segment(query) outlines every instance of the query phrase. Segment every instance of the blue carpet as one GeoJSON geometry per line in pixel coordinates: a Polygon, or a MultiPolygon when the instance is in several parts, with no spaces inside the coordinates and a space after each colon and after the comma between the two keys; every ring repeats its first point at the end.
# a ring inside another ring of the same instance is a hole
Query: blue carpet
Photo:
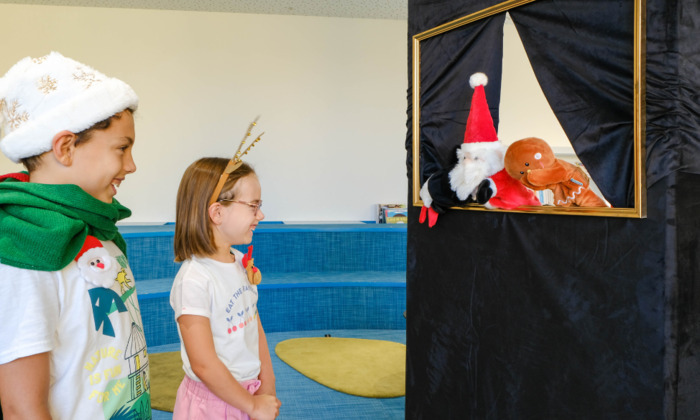
{"type": "MultiPolygon", "coordinates": [[[[344,394],[326,387],[302,375],[280,360],[274,353],[274,349],[279,342],[292,338],[309,337],[322,337],[326,334],[336,337],[373,339],[393,341],[405,344],[406,335],[404,330],[325,330],[321,331],[300,331],[267,333],[267,337],[276,378],[278,397],[282,403],[278,420],[327,419],[378,420],[393,420],[404,419],[405,397],[384,399],[366,398],[344,394]]],[[[148,348],[151,353],[179,350],[179,343],[148,348]]],[[[172,420],[172,413],[153,410],[153,420],[172,420]]]]}

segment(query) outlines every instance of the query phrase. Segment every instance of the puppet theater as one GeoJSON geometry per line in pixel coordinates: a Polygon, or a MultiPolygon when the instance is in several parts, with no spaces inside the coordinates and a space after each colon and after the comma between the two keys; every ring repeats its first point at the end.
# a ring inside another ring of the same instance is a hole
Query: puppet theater
{"type": "Polygon", "coordinates": [[[700,23],[700,6],[697,1],[633,0],[558,0],[510,1],[509,11],[542,89],[577,154],[614,209],[630,210],[631,215],[567,212],[447,210],[432,228],[418,222],[421,207],[416,186],[449,162],[448,152],[461,142],[472,90],[466,81],[477,70],[490,74],[486,93],[496,129],[499,123],[499,99],[504,13],[489,13],[499,1],[409,0],[409,23],[409,103],[406,145],[409,179],[417,168],[419,174],[409,181],[409,213],[407,257],[407,326],[406,419],[696,419],[700,409],[700,104],[700,44],[697,36],[700,23]],[[472,21],[443,31],[440,26],[470,16],[472,21]],[[634,51],[634,39],[640,40],[641,50],[634,51]]]}

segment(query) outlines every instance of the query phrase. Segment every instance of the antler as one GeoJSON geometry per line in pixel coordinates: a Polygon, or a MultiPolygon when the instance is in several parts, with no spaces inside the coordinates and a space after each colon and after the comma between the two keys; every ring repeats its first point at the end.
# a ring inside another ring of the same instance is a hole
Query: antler
{"type": "Polygon", "coordinates": [[[258,116],[249,126],[236,152],[229,161],[219,179],[213,191],[209,201],[209,205],[213,204],[217,199],[229,175],[243,164],[241,157],[247,154],[252,147],[260,140],[264,132],[259,135],[245,150],[241,151],[242,148],[250,136],[253,129],[257,124],[258,116]]]}
{"type": "Polygon", "coordinates": [[[249,126],[234,156],[233,161],[239,161],[242,157],[242,156],[246,155],[251,148],[260,140],[264,132],[259,135],[245,150],[241,152],[242,147],[244,146],[247,140],[250,136],[255,125],[256,127],[259,115],[249,126]]]}

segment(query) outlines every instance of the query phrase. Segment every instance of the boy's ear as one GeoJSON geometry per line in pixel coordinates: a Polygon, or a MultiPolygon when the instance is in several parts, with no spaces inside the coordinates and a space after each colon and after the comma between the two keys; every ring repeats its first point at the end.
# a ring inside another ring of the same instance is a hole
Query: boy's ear
{"type": "Polygon", "coordinates": [[[73,161],[75,146],[76,135],[72,132],[65,130],[55,135],[52,141],[52,151],[56,159],[65,166],[70,166],[73,161]]]}

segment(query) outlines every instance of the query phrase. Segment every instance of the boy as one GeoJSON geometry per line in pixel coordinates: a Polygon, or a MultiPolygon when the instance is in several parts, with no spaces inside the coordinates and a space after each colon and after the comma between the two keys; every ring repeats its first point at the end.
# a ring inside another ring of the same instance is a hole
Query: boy
{"type": "Polygon", "coordinates": [[[131,153],[135,138],[133,114],[139,99],[127,84],[54,52],[42,58],[25,58],[12,67],[0,81],[0,149],[10,159],[24,164],[28,171],[0,177],[0,339],[0,401],[5,419],[89,419],[112,418],[151,419],[150,384],[145,338],[131,271],[126,258],[125,243],[115,223],[131,214],[113,198],[125,176],[137,170],[131,153]]]}

